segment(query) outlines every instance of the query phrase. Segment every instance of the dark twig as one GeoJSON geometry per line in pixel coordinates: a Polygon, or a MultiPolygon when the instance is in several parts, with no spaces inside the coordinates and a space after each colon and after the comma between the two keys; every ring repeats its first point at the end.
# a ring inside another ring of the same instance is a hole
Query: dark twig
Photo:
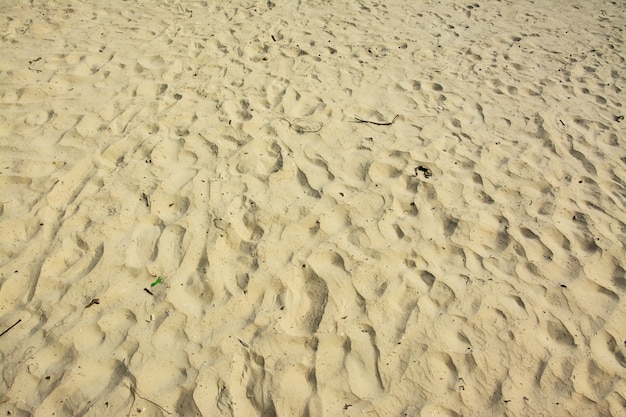
{"type": "Polygon", "coordinates": [[[135,393],[131,385],[130,390],[131,388],[132,400],[131,405],[127,414],[127,417],[130,417],[131,412],[132,414],[132,409],[134,405],[136,398],[135,393]]]}
{"type": "Polygon", "coordinates": [[[20,318],[17,322],[16,322],[11,326],[0,334],[0,336],[2,336],[12,329],[13,328],[22,321],[21,320],[20,318]]]}
{"type": "MultiPolygon", "coordinates": [[[[144,400],[154,405],[166,413],[166,414],[170,415],[172,414],[155,402],[152,401],[140,395],[135,388],[131,385],[129,385],[131,392],[133,395],[133,402],[131,405],[131,409],[132,411],[132,408],[134,404],[135,399],[135,395],[144,400]]],[[[129,412],[129,416],[130,415],[131,410],[129,412]]]]}
{"type": "Polygon", "coordinates": [[[399,116],[400,115],[397,115],[393,118],[391,122],[378,122],[361,119],[361,118],[355,115],[356,122],[361,123],[367,123],[381,126],[385,126],[392,125],[399,116]]]}
{"type": "Polygon", "coordinates": [[[85,308],[88,308],[95,304],[99,304],[99,299],[97,298],[93,299],[89,302],[90,303],[86,305],[85,308]]]}

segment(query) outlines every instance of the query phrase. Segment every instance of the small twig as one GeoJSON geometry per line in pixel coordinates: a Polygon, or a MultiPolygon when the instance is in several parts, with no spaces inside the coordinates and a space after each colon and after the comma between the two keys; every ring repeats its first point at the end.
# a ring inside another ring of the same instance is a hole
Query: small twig
{"type": "Polygon", "coordinates": [[[385,126],[392,125],[399,116],[400,115],[397,115],[393,118],[391,122],[378,122],[361,119],[361,118],[355,115],[356,122],[361,123],[367,123],[381,126],[385,126]]]}
{"type": "Polygon", "coordinates": [[[89,302],[90,303],[86,305],[85,308],[88,308],[95,304],[99,304],[99,299],[97,298],[93,299],[89,302]]]}
{"type": "Polygon", "coordinates": [[[136,399],[134,390],[133,389],[131,385],[130,390],[131,388],[132,400],[131,405],[127,414],[127,417],[130,417],[130,415],[136,399]]]}
{"type": "MultiPolygon", "coordinates": [[[[155,402],[152,401],[140,395],[135,388],[131,385],[129,385],[131,392],[133,395],[133,402],[131,405],[131,411],[135,400],[135,395],[144,400],[154,405],[169,415],[171,415],[171,413],[169,412],[164,408],[155,402]]],[[[130,416],[130,412],[129,410],[129,414],[130,416]]]]}
{"type": "Polygon", "coordinates": [[[13,328],[23,320],[20,319],[11,326],[0,334],[0,336],[2,336],[12,329],[13,328]]]}
{"type": "Polygon", "coordinates": [[[284,121],[289,124],[289,128],[300,134],[307,133],[314,133],[318,132],[322,129],[323,125],[322,125],[317,129],[307,129],[301,126],[296,125],[285,118],[281,118],[280,120],[284,121]]]}

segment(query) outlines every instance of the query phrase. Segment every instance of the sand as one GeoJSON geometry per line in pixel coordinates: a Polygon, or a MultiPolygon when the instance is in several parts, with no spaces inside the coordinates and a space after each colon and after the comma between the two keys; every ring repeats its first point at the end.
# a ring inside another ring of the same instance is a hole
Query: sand
{"type": "Polygon", "coordinates": [[[626,416],[626,108],[625,8],[621,1],[297,1],[3,1],[0,6],[0,328],[0,415],[23,416],[577,416],[626,416]]]}

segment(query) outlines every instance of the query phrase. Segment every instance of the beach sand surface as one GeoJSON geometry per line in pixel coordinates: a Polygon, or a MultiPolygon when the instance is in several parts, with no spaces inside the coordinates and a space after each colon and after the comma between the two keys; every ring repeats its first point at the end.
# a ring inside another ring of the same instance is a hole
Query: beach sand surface
{"type": "Polygon", "coordinates": [[[626,416],[626,94],[625,8],[622,1],[252,1],[4,1],[0,2],[0,394],[0,416],[233,416],[258,417],[413,416],[626,416]]]}

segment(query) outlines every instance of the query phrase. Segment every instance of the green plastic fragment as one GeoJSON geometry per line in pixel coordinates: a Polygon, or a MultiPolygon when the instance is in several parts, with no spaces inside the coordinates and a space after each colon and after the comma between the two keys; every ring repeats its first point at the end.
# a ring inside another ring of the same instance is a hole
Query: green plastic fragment
{"type": "Polygon", "coordinates": [[[162,277],[158,277],[158,278],[155,282],[151,283],[151,287],[153,287],[163,282],[163,278],[162,277]]]}

